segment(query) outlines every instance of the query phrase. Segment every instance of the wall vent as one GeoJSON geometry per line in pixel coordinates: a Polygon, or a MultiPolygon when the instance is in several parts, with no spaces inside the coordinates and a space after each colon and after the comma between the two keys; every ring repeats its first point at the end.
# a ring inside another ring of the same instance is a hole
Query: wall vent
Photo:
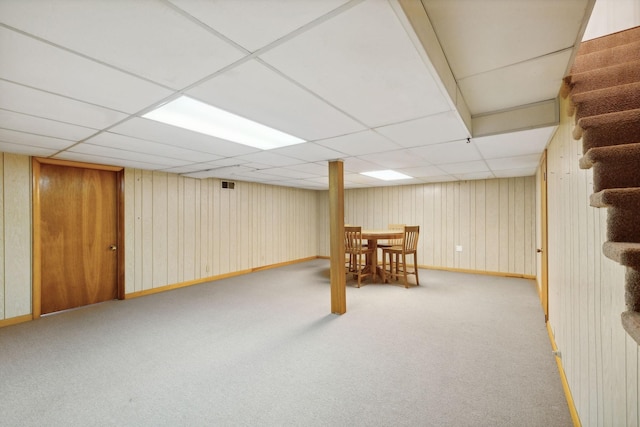
{"type": "Polygon", "coordinates": [[[225,189],[232,189],[232,191],[235,187],[235,182],[223,181],[222,182],[222,188],[225,189]]]}

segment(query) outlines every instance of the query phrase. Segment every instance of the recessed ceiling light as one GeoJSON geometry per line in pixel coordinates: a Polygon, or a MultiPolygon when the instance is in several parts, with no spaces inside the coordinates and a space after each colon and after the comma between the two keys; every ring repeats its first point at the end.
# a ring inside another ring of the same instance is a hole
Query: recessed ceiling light
{"type": "Polygon", "coordinates": [[[387,181],[395,180],[410,179],[413,177],[391,170],[382,170],[378,171],[363,172],[360,174],[387,181]]]}
{"type": "Polygon", "coordinates": [[[143,117],[160,122],[245,145],[265,150],[302,143],[307,141],[272,128],[185,96],[181,97],[162,105],[156,109],[143,115],[143,117]]]}

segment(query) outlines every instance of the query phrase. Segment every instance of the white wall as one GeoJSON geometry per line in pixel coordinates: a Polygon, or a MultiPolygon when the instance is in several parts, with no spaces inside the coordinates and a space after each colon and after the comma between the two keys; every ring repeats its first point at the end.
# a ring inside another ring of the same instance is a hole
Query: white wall
{"type": "MultiPolygon", "coordinates": [[[[385,229],[388,224],[397,223],[421,226],[418,254],[418,265],[530,276],[536,275],[535,234],[535,177],[527,177],[455,182],[345,190],[345,222],[371,229],[385,229]],[[463,252],[455,252],[455,245],[463,246],[463,252]]],[[[329,256],[328,225],[328,192],[319,192],[319,204],[322,216],[319,225],[321,229],[319,254],[329,256]]]]}
{"type": "MultiPolygon", "coordinates": [[[[562,357],[563,364],[576,407],[583,426],[639,426],[638,390],[640,382],[638,344],[627,336],[621,324],[620,315],[625,309],[624,301],[625,269],[602,255],[602,245],[606,239],[606,210],[589,207],[589,196],[593,191],[593,171],[579,169],[578,162],[582,154],[581,142],[572,139],[573,119],[562,114],[560,126],[548,148],[549,288],[549,322],[562,357]]],[[[566,100],[561,105],[561,113],[566,112],[566,100]]]]}
{"type": "Polygon", "coordinates": [[[599,37],[631,28],[635,27],[640,25],[640,1],[636,0],[596,0],[591,16],[583,37],[583,41],[599,37]]]}

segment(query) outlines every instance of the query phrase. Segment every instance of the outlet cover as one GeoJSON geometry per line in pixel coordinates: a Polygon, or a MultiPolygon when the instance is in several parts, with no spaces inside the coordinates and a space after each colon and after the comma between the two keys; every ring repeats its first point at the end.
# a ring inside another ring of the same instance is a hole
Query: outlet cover
{"type": "Polygon", "coordinates": [[[463,251],[463,247],[460,245],[456,245],[455,249],[457,253],[458,252],[462,252],[463,251]]]}

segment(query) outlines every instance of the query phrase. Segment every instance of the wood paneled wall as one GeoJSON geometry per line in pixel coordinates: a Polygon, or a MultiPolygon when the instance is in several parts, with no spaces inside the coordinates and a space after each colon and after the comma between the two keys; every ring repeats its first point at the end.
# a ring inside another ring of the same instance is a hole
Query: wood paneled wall
{"type": "MultiPolygon", "coordinates": [[[[529,276],[536,275],[535,229],[535,215],[536,189],[535,176],[527,177],[371,188],[345,190],[345,222],[367,228],[387,228],[388,224],[397,223],[421,226],[418,254],[418,263],[424,266],[505,273],[529,276]],[[462,246],[462,252],[455,251],[457,245],[462,246]]],[[[322,217],[319,228],[323,229],[319,251],[323,255],[328,255],[327,211],[326,196],[322,191],[319,195],[322,217]]]]}
{"type": "Polygon", "coordinates": [[[221,181],[217,179],[194,179],[166,173],[127,169],[125,173],[125,230],[126,242],[125,281],[126,293],[138,292],[160,287],[316,256],[317,252],[317,197],[315,191],[241,182],[236,182],[235,190],[221,189],[221,181]]]}
{"type": "MultiPolygon", "coordinates": [[[[638,344],[627,336],[621,324],[620,315],[625,309],[624,300],[625,269],[602,255],[602,245],[606,239],[607,210],[589,207],[589,196],[594,188],[592,171],[579,169],[578,160],[582,156],[581,141],[574,141],[571,135],[573,119],[563,114],[559,128],[548,148],[549,276],[549,322],[562,357],[563,365],[576,407],[583,426],[639,426],[639,386],[640,382],[638,344]]],[[[567,105],[563,99],[560,111],[565,113],[567,105]]]]}
{"type": "Polygon", "coordinates": [[[31,203],[31,188],[30,157],[5,153],[0,153],[0,199],[0,320],[13,318],[30,314],[32,310],[31,301],[31,203]]]}

